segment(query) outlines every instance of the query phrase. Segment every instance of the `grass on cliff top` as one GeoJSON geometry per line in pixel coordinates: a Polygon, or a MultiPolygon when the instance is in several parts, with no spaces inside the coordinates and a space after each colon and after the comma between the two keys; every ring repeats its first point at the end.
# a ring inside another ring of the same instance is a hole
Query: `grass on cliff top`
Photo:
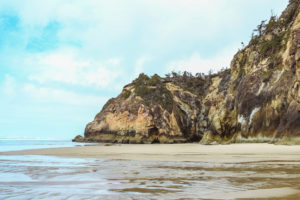
{"type": "Polygon", "coordinates": [[[260,48],[259,51],[261,55],[261,56],[265,57],[274,55],[276,52],[280,51],[280,50],[284,45],[284,39],[286,35],[286,32],[284,31],[278,34],[273,36],[273,38],[269,41],[262,41],[259,48],[260,48]]]}
{"type": "Polygon", "coordinates": [[[186,90],[200,97],[205,95],[213,77],[219,76],[223,79],[222,83],[225,88],[218,88],[221,90],[226,90],[227,82],[229,83],[230,73],[230,69],[224,69],[219,72],[215,74],[210,73],[209,75],[205,75],[202,73],[197,73],[194,77],[194,75],[188,72],[179,73],[173,72],[170,74],[166,74],[166,78],[162,78],[156,74],[151,77],[149,77],[143,73],[139,75],[137,79],[133,81],[135,92],[138,96],[142,97],[146,105],[150,105],[157,104],[161,105],[165,109],[166,109],[170,112],[173,108],[173,96],[169,90],[165,86],[165,82],[172,82],[177,85],[186,90]]]}
{"type": "Polygon", "coordinates": [[[272,15],[268,21],[264,20],[258,25],[256,29],[253,30],[251,41],[250,41],[248,46],[251,46],[259,52],[261,58],[263,59],[267,57],[271,57],[279,52],[286,44],[287,39],[290,33],[290,23],[294,21],[300,9],[299,7],[300,1],[298,0],[290,0],[287,8],[279,18],[275,15],[272,15]],[[267,40],[263,37],[267,35],[272,36],[271,40],[267,40]]]}
{"type": "Polygon", "coordinates": [[[121,97],[123,97],[125,99],[129,98],[131,94],[131,91],[129,90],[124,90],[126,91],[122,92],[121,97]]]}
{"type": "Polygon", "coordinates": [[[135,91],[136,95],[141,96],[146,106],[147,105],[148,106],[157,104],[168,111],[170,113],[172,112],[173,106],[173,97],[170,91],[166,88],[162,78],[156,74],[151,77],[151,78],[146,75],[142,73],[137,79],[133,81],[135,91]]]}
{"type": "Polygon", "coordinates": [[[172,72],[171,74],[167,74],[166,77],[167,80],[170,81],[184,89],[196,95],[201,96],[203,95],[211,82],[211,76],[212,78],[213,74],[211,74],[207,76],[202,73],[197,73],[195,76],[190,73],[185,71],[186,72],[180,73],[172,72]]]}
{"type": "Polygon", "coordinates": [[[181,72],[176,73],[175,71],[170,74],[166,74],[166,78],[162,78],[156,74],[151,77],[149,77],[143,73],[139,75],[137,79],[132,82],[135,86],[135,91],[138,95],[142,97],[146,95],[151,92],[153,88],[158,88],[164,92],[165,85],[163,84],[166,82],[171,82],[181,87],[181,88],[199,96],[204,96],[208,88],[211,83],[212,78],[218,76],[224,81],[221,83],[230,82],[226,79],[230,78],[230,69],[223,68],[219,72],[213,73],[212,72],[207,75],[203,73],[198,73],[194,75],[191,73],[185,71],[181,73],[181,72]]]}
{"type": "MultiPolygon", "coordinates": [[[[222,78],[222,88],[219,88],[219,90],[226,90],[223,87],[227,87],[228,77],[230,78],[230,69],[224,69],[219,72],[214,74],[204,75],[203,73],[199,73],[194,76],[190,73],[186,72],[180,73],[172,72],[172,74],[166,74],[165,79],[156,74],[150,77],[143,73],[140,74],[138,78],[134,80],[131,84],[134,88],[134,93],[142,98],[145,105],[148,106],[158,104],[164,109],[171,113],[173,109],[173,96],[171,92],[166,88],[165,83],[168,82],[172,82],[177,85],[186,90],[191,92],[196,95],[201,96],[205,95],[207,89],[211,83],[211,79],[216,76],[220,76],[222,78]]],[[[130,90],[124,89],[120,96],[121,98],[126,99],[130,97],[132,93],[130,90]]],[[[103,109],[116,102],[116,98],[111,98],[103,107],[103,109]]]]}

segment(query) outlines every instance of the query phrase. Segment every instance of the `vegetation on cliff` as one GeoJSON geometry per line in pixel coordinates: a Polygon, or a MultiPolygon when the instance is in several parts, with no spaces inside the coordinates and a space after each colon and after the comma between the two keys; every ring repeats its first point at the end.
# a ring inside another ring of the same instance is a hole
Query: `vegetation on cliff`
{"type": "Polygon", "coordinates": [[[86,127],[84,141],[101,141],[135,143],[159,142],[163,143],[186,142],[218,143],[263,141],[274,142],[297,141],[300,136],[300,33],[300,1],[290,0],[289,5],[279,18],[272,15],[267,24],[264,20],[255,30],[248,45],[237,52],[231,63],[230,69],[225,69],[217,73],[205,75],[200,73],[193,75],[187,72],[168,74],[163,78],[156,74],[151,77],[141,73],[138,78],[131,83],[125,86],[122,92],[119,96],[108,101],[93,122],[89,123],[86,127]]]}
{"type": "Polygon", "coordinates": [[[166,111],[171,112],[173,107],[173,98],[171,93],[165,86],[164,81],[161,77],[156,74],[154,75],[150,78],[146,75],[142,73],[137,79],[133,81],[135,94],[143,99],[145,105],[147,106],[154,105],[156,104],[161,105],[162,108],[168,110],[166,111]]]}

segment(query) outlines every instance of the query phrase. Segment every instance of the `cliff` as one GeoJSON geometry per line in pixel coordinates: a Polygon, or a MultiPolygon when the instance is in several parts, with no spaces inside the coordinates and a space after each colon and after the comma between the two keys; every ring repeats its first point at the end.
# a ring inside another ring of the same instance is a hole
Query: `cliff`
{"type": "Polygon", "coordinates": [[[186,72],[182,74],[172,73],[163,78],[156,75],[149,77],[143,74],[131,83],[125,86],[118,97],[110,99],[96,116],[94,120],[86,126],[84,137],[76,137],[75,141],[104,142],[131,143],[153,143],[157,142],[164,143],[189,142],[215,143],[244,142],[263,142],[300,143],[300,35],[300,0],[290,0],[289,5],[279,18],[272,16],[267,24],[263,22],[259,25],[249,44],[237,53],[232,60],[230,68],[215,74],[206,75],[202,74],[192,75],[186,72]]]}

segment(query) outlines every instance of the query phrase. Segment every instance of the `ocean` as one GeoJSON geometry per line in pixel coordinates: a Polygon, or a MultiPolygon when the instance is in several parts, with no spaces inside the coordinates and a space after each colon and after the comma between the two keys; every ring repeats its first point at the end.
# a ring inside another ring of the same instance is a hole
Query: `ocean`
{"type": "MultiPolygon", "coordinates": [[[[282,192],[291,187],[300,189],[300,172],[299,163],[272,161],[264,162],[234,163],[185,162],[141,161],[116,160],[85,158],[72,158],[49,156],[8,156],[0,155],[0,199],[22,200],[27,199],[68,199],[72,200],[81,199],[183,199],[236,199],[246,194],[247,200],[254,196],[260,199],[277,199],[273,198],[267,198],[266,193],[282,192]]],[[[90,145],[92,144],[74,143],[69,141],[39,140],[0,140],[1,151],[7,151],[39,148],[70,147],[80,145],[90,145]]],[[[300,196],[290,195],[284,199],[295,199],[300,196]]]]}
{"type": "Polygon", "coordinates": [[[57,140],[51,139],[53,140],[43,139],[16,139],[18,140],[12,139],[0,139],[0,152],[9,151],[13,151],[31,149],[50,148],[66,147],[70,147],[86,145],[90,145],[92,144],[84,143],[75,143],[70,140],[57,140]]]}

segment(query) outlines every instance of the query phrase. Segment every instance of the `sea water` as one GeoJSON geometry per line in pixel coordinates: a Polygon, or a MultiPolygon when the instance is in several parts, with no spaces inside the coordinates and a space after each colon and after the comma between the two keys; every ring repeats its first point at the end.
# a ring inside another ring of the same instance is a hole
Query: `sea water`
{"type": "MultiPolygon", "coordinates": [[[[262,162],[236,163],[181,162],[143,161],[118,160],[83,158],[72,158],[49,156],[6,156],[2,155],[0,158],[0,199],[122,199],[237,199],[243,192],[250,191],[257,193],[260,191],[268,191],[273,188],[275,192],[281,189],[288,188],[300,189],[300,172],[299,163],[291,161],[287,162],[274,161],[262,162]]],[[[1,141],[0,145],[1,151],[6,150],[13,150],[56,147],[69,147],[79,145],[89,145],[87,144],[79,144],[68,141],[1,141]]],[[[296,199],[300,197],[297,193],[284,198],[286,199],[296,199]]],[[[263,196],[259,199],[272,199],[263,196]]],[[[284,199],[281,197],[276,199],[284,199]]]]}
{"type": "Polygon", "coordinates": [[[49,148],[68,147],[72,147],[76,146],[89,145],[88,143],[75,143],[70,140],[64,140],[46,139],[0,139],[0,152],[9,151],[13,151],[31,149],[49,148]]]}

